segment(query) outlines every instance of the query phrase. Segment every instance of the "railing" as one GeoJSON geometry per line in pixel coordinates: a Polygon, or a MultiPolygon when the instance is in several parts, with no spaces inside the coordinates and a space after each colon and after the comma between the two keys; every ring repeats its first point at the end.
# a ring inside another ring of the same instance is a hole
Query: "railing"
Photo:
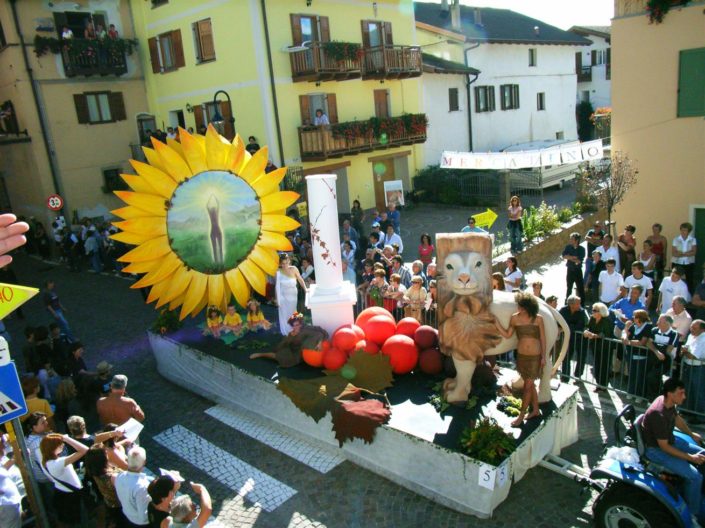
{"type": "Polygon", "coordinates": [[[114,75],[119,76],[127,73],[126,53],[117,49],[100,46],[93,48],[88,48],[78,53],[67,49],[63,49],[62,53],[65,75],[70,78],[79,75],[91,76],[95,74],[102,75],[114,75]]]}
{"type": "Polygon", "coordinates": [[[376,46],[378,47],[363,48],[362,71],[362,76],[367,79],[415,77],[422,75],[422,60],[420,47],[415,46],[376,46]]]}
{"type": "Polygon", "coordinates": [[[369,307],[378,306],[385,308],[389,311],[397,322],[406,317],[414,317],[422,324],[428,325],[437,328],[437,310],[436,303],[426,303],[423,308],[417,309],[402,300],[396,300],[390,297],[385,297],[381,301],[377,302],[367,295],[365,287],[358,285],[357,294],[357,302],[354,307],[354,316],[357,317],[361,311],[369,307]]]}
{"type": "Polygon", "coordinates": [[[290,53],[293,81],[343,80],[361,77],[361,61],[359,56],[354,58],[345,58],[341,60],[334,59],[325,49],[325,43],[317,42],[312,42],[308,49],[290,53]]]}
{"type": "Polygon", "coordinates": [[[408,145],[416,143],[422,143],[426,141],[426,125],[415,125],[410,128],[405,125],[404,117],[395,117],[384,120],[386,128],[375,130],[369,121],[339,123],[325,126],[306,126],[298,128],[301,156],[302,160],[307,161],[325,160],[325,159],[402,145],[408,145]]]}
{"type": "Polygon", "coordinates": [[[578,70],[576,71],[577,75],[577,82],[590,82],[592,79],[592,66],[583,66],[578,70]]]}

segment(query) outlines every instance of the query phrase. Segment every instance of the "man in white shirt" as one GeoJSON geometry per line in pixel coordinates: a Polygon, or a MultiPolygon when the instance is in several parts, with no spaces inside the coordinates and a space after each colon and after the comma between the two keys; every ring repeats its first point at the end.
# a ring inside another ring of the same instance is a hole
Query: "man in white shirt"
{"type": "Polygon", "coordinates": [[[678,296],[673,297],[671,308],[665,313],[672,318],[672,328],[678,332],[681,343],[685,343],[690,331],[690,326],[692,322],[692,318],[686,309],[687,302],[684,297],[676,295],[678,296]]]}
{"type": "Polygon", "coordinates": [[[672,270],[670,277],[666,277],[663,279],[659,288],[659,300],[657,308],[660,313],[666,313],[669,307],[671,306],[673,298],[677,295],[683,296],[686,301],[690,301],[691,297],[686,284],[682,279],[683,273],[682,269],[677,267],[672,270]]]}
{"type": "Polygon", "coordinates": [[[351,284],[356,285],[356,276],[354,271],[349,266],[347,260],[342,259],[342,272],[343,280],[349,281],[351,284]]]}
{"type": "Polygon", "coordinates": [[[674,267],[678,266],[684,270],[685,280],[690,291],[693,291],[695,284],[694,276],[695,268],[695,261],[697,249],[697,241],[692,235],[693,225],[686,222],[680,225],[680,235],[674,238],[672,242],[672,263],[674,267]]]}
{"type": "Polygon", "coordinates": [[[128,470],[119,474],[116,478],[115,483],[116,494],[122,506],[123,515],[134,525],[139,526],[149,526],[147,509],[151,499],[148,491],[148,487],[152,479],[143,472],[146,462],[146,453],[143,448],[136,446],[129,451],[127,458],[128,470]]]}
{"type": "Polygon", "coordinates": [[[385,238],[385,245],[390,245],[398,244],[398,254],[403,254],[403,244],[402,240],[400,236],[394,232],[394,228],[392,224],[387,225],[387,230],[385,238]]]}
{"type": "Polygon", "coordinates": [[[9,471],[0,465],[0,526],[7,528],[21,528],[21,504],[22,498],[16,485],[12,479],[9,471]]]}
{"type": "Polygon", "coordinates": [[[642,291],[640,299],[648,311],[651,304],[653,292],[653,284],[650,278],[643,274],[644,267],[643,263],[637,261],[632,264],[631,269],[632,274],[624,280],[624,287],[627,291],[634,285],[638,285],[642,287],[642,291]]]}
{"type": "Polygon", "coordinates": [[[617,265],[614,258],[609,258],[606,262],[606,270],[601,272],[598,278],[599,286],[599,300],[609,306],[621,297],[621,288],[624,284],[623,277],[616,271],[617,265]]]}
{"type": "Polygon", "coordinates": [[[690,335],[682,349],[684,365],[682,379],[686,386],[686,391],[690,390],[690,397],[686,408],[699,413],[705,412],[705,391],[703,390],[705,386],[705,321],[697,319],[692,322],[690,329],[690,335]]]}
{"type": "Polygon", "coordinates": [[[596,248],[602,255],[602,260],[606,262],[609,259],[615,259],[615,269],[620,270],[620,261],[618,248],[612,245],[613,237],[608,234],[603,237],[602,245],[596,248]]]}

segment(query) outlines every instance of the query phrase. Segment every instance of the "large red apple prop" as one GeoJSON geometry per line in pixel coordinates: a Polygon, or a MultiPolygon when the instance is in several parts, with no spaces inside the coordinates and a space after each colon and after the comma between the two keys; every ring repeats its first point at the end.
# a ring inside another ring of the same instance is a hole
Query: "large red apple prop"
{"type": "Polygon", "coordinates": [[[348,357],[347,353],[337,348],[333,347],[326,351],[323,357],[323,366],[328,370],[337,370],[341,368],[347,361],[348,357]]]}
{"type": "Polygon", "coordinates": [[[403,335],[395,335],[386,340],[382,348],[382,354],[389,356],[392,370],[395,374],[405,374],[411,372],[417,363],[419,355],[418,350],[414,342],[410,337],[403,335]]]}
{"type": "Polygon", "coordinates": [[[434,328],[428,325],[424,325],[418,327],[415,332],[413,337],[416,344],[420,350],[424,350],[436,346],[438,338],[438,331],[434,328]]]}
{"type": "Polygon", "coordinates": [[[365,340],[366,345],[365,345],[364,349],[363,349],[365,353],[371,354],[373,355],[379,353],[380,349],[379,345],[378,345],[374,342],[369,340],[365,340]]]}
{"type": "Polygon", "coordinates": [[[416,330],[421,326],[419,322],[414,318],[410,317],[405,317],[398,322],[396,328],[396,335],[405,335],[413,339],[416,330]]]}
{"type": "Polygon", "coordinates": [[[394,320],[392,314],[387,310],[381,307],[369,307],[362,311],[358,316],[355,324],[359,327],[364,331],[366,323],[374,316],[382,315],[394,320]]]}
{"type": "Polygon", "coordinates": [[[336,330],[336,332],[341,329],[345,328],[346,329],[350,329],[354,332],[357,337],[357,341],[359,341],[365,339],[365,335],[363,330],[362,329],[362,328],[355,324],[345,324],[347,325],[343,325],[336,330]]]}
{"type": "Polygon", "coordinates": [[[343,328],[338,329],[334,334],[332,340],[333,347],[334,347],[346,352],[352,350],[359,339],[355,332],[350,328],[343,328]]]}
{"type": "Polygon", "coordinates": [[[311,349],[302,349],[302,355],[303,361],[310,366],[320,368],[323,364],[323,359],[325,352],[321,350],[311,349]]]}
{"type": "Polygon", "coordinates": [[[443,370],[443,356],[437,348],[430,348],[428,349],[422,350],[419,356],[419,367],[421,371],[427,374],[434,375],[440,374],[443,370]]]}
{"type": "Polygon", "coordinates": [[[395,334],[396,330],[396,325],[394,319],[381,315],[377,315],[368,320],[363,327],[364,328],[367,341],[371,341],[379,345],[384,344],[386,340],[395,334]]]}

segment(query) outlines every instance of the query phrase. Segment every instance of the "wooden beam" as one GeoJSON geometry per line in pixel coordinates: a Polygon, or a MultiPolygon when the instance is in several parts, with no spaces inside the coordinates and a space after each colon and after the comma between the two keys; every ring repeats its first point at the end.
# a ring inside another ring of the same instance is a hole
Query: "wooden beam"
{"type": "Polygon", "coordinates": [[[303,172],[304,176],[315,174],[324,174],[328,171],[334,171],[341,168],[348,167],[351,165],[351,161],[345,161],[337,163],[309,168],[305,168],[303,172]]]}

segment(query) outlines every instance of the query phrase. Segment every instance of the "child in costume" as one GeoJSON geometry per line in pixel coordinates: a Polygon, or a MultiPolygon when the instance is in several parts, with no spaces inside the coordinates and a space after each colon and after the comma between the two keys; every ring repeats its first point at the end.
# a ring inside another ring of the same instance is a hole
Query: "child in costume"
{"type": "Polygon", "coordinates": [[[226,313],[224,317],[222,329],[224,333],[230,332],[237,337],[241,336],[244,332],[244,328],[242,319],[240,315],[236,310],[234,305],[228,305],[226,313]]]}
{"type": "Polygon", "coordinates": [[[204,330],[203,335],[211,335],[216,339],[220,338],[221,330],[222,325],[223,321],[220,310],[214,306],[210,306],[207,311],[206,326],[204,330]]]}
{"type": "Polygon", "coordinates": [[[254,299],[250,299],[247,304],[247,326],[249,331],[257,331],[261,330],[266,331],[272,327],[271,323],[265,319],[260,307],[260,303],[254,299]]]}

